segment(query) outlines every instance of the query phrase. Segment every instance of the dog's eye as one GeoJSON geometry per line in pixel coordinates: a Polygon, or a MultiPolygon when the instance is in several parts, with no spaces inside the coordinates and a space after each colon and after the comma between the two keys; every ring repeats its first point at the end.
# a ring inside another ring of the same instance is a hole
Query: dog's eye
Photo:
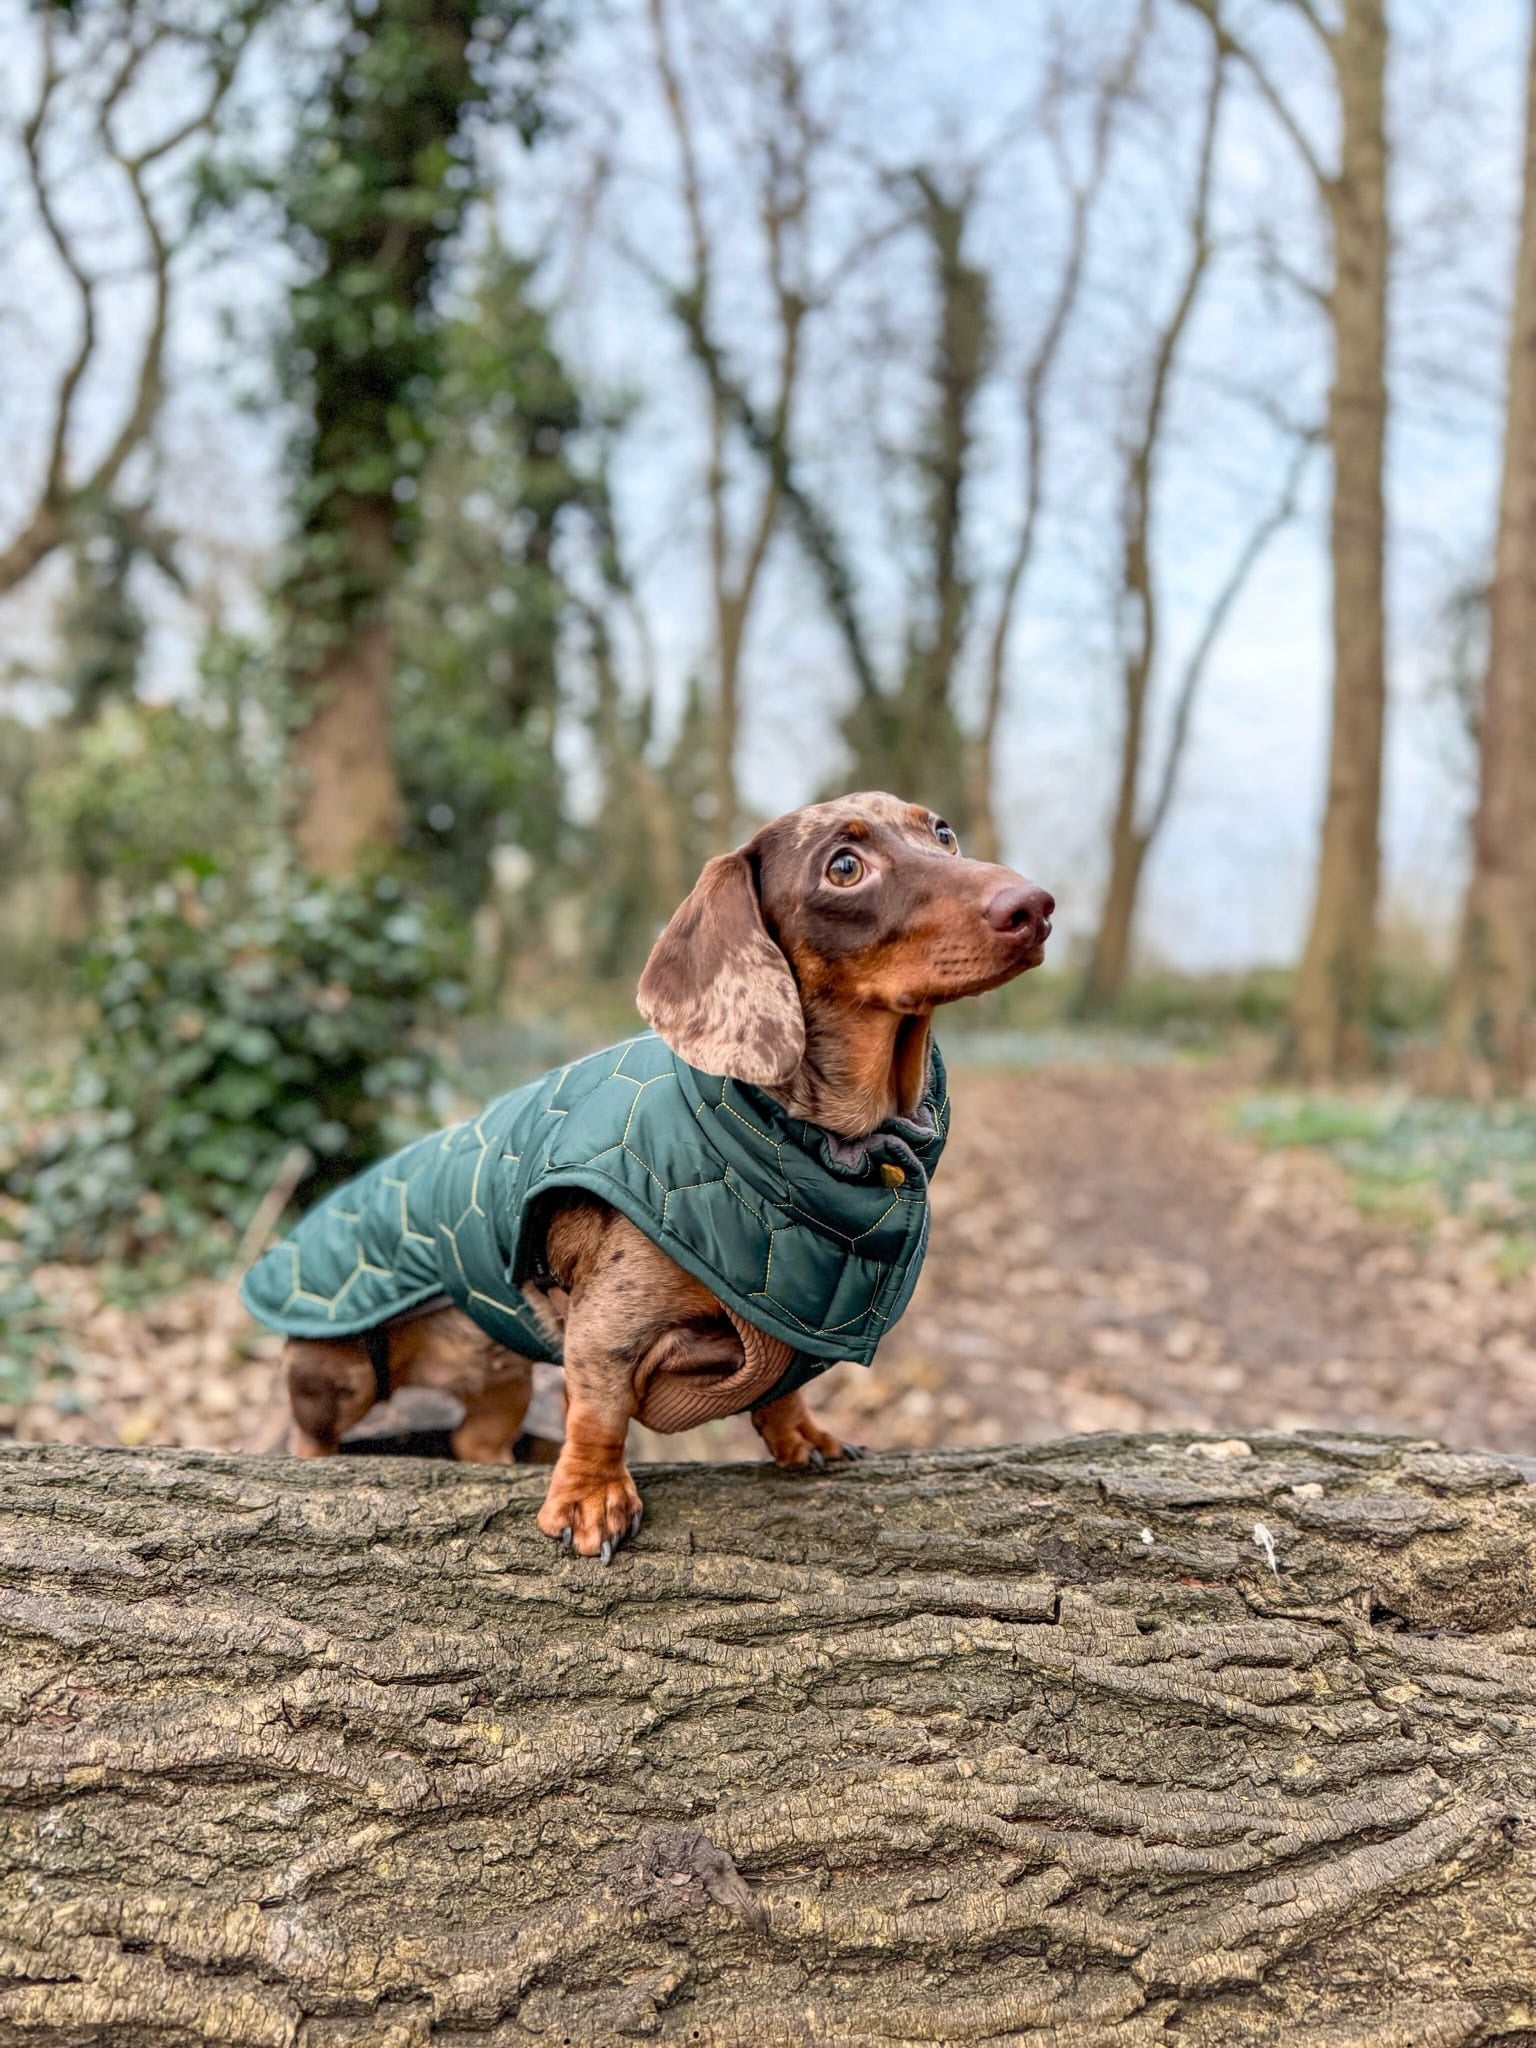
{"type": "Polygon", "coordinates": [[[952,828],[941,819],[935,821],[933,829],[936,837],[941,845],[951,850],[958,850],[958,842],[957,837],[952,828]]]}
{"type": "Polygon", "coordinates": [[[827,879],[836,886],[845,887],[853,886],[863,879],[865,872],[864,863],[852,852],[845,850],[836,854],[830,862],[826,871],[827,879]]]}

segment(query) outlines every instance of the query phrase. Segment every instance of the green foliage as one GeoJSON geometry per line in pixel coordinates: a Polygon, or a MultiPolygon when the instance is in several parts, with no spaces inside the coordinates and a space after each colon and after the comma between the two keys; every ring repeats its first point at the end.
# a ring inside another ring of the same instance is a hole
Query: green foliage
{"type": "Polygon", "coordinates": [[[70,584],[57,612],[58,683],[64,693],[71,722],[88,723],[111,703],[131,700],[137,683],[147,628],[136,584],[136,570],[150,564],[171,582],[181,582],[166,536],[154,529],[145,508],[109,502],[84,506],[73,515],[70,584]]]}
{"type": "Polygon", "coordinates": [[[1324,1151],[1349,1174],[1356,1198],[1367,1211],[1427,1220],[1441,1212],[1466,1215],[1509,1236],[1508,1256],[1517,1271],[1536,1230],[1536,1106],[1512,1103],[1485,1106],[1456,1101],[1389,1095],[1340,1097],[1288,1094],[1260,1096],[1241,1106],[1238,1127],[1268,1146],[1310,1146],[1324,1151]]]}
{"type": "Polygon", "coordinates": [[[432,449],[422,478],[422,542],[393,607],[398,663],[396,750],[407,818],[405,840],[435,886],[467,913],[485,899],[491,854],[498,844],[526,848],[546,875],[567,840],[554,742],[560,699],[560,646],[576,606],[564,558],[582,544],[600,556],[606,530],[606,492],[586,406],[554,347],[546,315],[532,296],[532,265],[493,247],[469,302],[443,333],[443,374],[430,413],[432,449]]]}
{"type": "Polygon", "coordinates": [[[0,712],[0,883],[12,880],[26,866],[33,849],[29,815],[30,789],[45,756],[45,738],[38,728],[0,712]]]}
{"type": "Polygon", "coordinates": [[[302,543],[288,581],[294,613],[305,629],[296,651],[301,668],[353,619],[381,604],[418,525],[419,478],[430,438],[432,401],[441,371],[441,319],[436,297],[445,253],[476,187],[466,121],[497,83],[527,126],[536,116],[530,79],[538,75],[537,7],[524,0],[351,0],[340,12],[337,37],[300,119],[295,149],[276,187],[290,241],[306,271],[292,292],[285,362],[290,395],[301,401],[308,425],[296,470],[295,512],[302,543]]]}
{"type": "Polygon", "coordinates": [[[1271,1032],[1284,1016],[1291,976],[1288,969],[1255,969],[1243,974],[1182,975],[1156,970],[1135,977],[1089,1030],[1075,1014],[1077,978],[1071,961],[1055,962],[1045,972],[1028,974],[966,1008],[965,1013],[981,1029],[1061,1030],[1071,1036],[1133,1037],[1194,1054],[1217,1053],[1255,1032],[1271,1032]]]}
{"type": "Polygon", "coordinates": [[[242,755],[229,720],[202,708],[111,703],[89,726],[57,728],[51,763],[31,780],[26,809],[38,848],[51,863],[95,886],[110,880],[128,890],[140,890],[182,869],[237,868],[270,844],[270,800],[242,755]]]}
{"type": "Polygon", "coordinates": [[[461,1001],[450,944],[407,904],[392,879],[341,886],[291,884],[273,873],[241,899],[217,876],[157,891],[96,944],[84,967],[96,1017],[63,1097],[36,1104],[0,1150],[0,1185],[24,1205],[27,1248],[35,1257],[152,1262],[164,1275],[225,1257],[292,1147],[304,1146],[315,1159],[303,1195],[334,1184],[433,1119],[441,1105],[439,1064],[424,1035],[433,1018],[461,1001]]]}
{"type": "Polygon", "coordinates": [[[1444,1014],[1448,979],[1442,962],[1411,952],[1389,928],[1384,936],[1383,953],[1373,979],[1370,1023],[1374,1040],[1388,1057],[1413,1042],[1422,1043],[1436,1036],[1444,1014]]]}
{"type": "Polygon", "coordinates": [[[70,1345],[58,1327],[58,1318],[24,1272],[0,1265],[0,1406],[20,1405],[34,1396],[39,1381],[56,1379],[66,1383],[74,1360],[70,1345]]]}

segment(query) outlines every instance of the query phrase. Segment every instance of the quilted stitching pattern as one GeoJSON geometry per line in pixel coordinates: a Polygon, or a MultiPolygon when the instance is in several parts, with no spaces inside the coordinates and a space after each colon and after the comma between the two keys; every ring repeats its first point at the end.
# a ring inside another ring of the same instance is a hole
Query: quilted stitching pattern
{"type": "Polygon", "coordinates": [[[754,1325],[819,1358],[867,1359],[910,1295],[927,1241],[926,1177],[942,1148],[949,1115],[941,1062],[935,1057],[928,1105],[933,1130],[879,1133],[864,1156],[845,1164],[832,1157],[825,1132],[786,1115],[761,1092],[690,1069],[649,1033],[552,1073],[488,1106],[479,1117],[397,1153],[328,1198],[251,1270],[244,1293],[253,1312],[289,1334],[352,1335],[444,1291],[500,1341],[535,1357],[559,1358],[517,1290],[537,1269],[541,1233],[532,1226],[538,1199],[557,1188],[583,1188],[611,1202],[754,1325]],[[904,1167],[904,1184],[889,1187],[878,1170],[893,1159],[904,1167]]]}

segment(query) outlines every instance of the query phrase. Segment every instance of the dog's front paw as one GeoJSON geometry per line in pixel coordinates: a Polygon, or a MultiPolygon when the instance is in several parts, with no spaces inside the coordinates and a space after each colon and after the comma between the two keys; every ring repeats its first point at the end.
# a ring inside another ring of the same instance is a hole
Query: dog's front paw
{"type": "Polygon", "coordinates": [[[563,1550],[600,1558],[606,1565],[621,1544],[638,1533],[644,1511],[638,1491],[622,1461],[602,1471],[591,1470],[585,1463],[572,1470],[563,1456],[557,1465],[537,1520],[540,1531],[558,1542],[563,1550]]]}
{"type": "Polygon", "coordinates": [[[863,1448],[845,1444],[818,1424],[798,1393],[756,1412],[752,1419],[775,1462],[783,1469],[824,1469],[828,1464],[863,1458],[863,1448]]]}

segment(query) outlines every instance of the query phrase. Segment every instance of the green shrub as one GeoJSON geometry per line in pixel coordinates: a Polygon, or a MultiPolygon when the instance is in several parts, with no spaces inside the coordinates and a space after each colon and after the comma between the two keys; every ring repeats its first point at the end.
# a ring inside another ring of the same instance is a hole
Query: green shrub
{"type": "Polygon", "coordinates": [[[193,710],[174,704],[151,705],[135,702],[110,704],[89,726],[55,728],[27,794],[27,820],[34,849],[48,866],[77,876],[93,895],[107,883],[131,893],[147,890],[186,866],[237,872],[273,843],[272,804],[258,791],[253,761],[232,716],[221,704],[193,710]]]}
{"type": "Polygon", "coordinates": [[[1324,1151],[1348,1173],[1355,1198],[1366,1211],[1430,1221],[1439,1213],[1463,1214],[1509,1237],[1508,1270],[1518,1271],[1536,1228],[1536,1106],[1518,1102],[1483,1104],[1410,1096],[1395,1092],[1340,1097],[1280,1094],[1250,1098],[1237,1112],[1238,1127],[1268,1147],[1308,1146],[1324,1151]]]}
{"type": "Polygon", "coordinates": [[[393,879],[343,886],[288,881],[274,873],[237,893],[219,877],[181,878],[126,915],[89,950],[83,969],[94,1018],[68,1087],[32,1104],[8,1146],[0,1137],[0,1184],[24,1205],[23,1234],[32,1256],[194,1268],[224,1256],[294,1146],[305,1146],[315,1162],[300,1193],[308,1198],[433,1121],[445,1090],[427,1029],[462,999],[451,940],[405,903],[393,879]]]}

